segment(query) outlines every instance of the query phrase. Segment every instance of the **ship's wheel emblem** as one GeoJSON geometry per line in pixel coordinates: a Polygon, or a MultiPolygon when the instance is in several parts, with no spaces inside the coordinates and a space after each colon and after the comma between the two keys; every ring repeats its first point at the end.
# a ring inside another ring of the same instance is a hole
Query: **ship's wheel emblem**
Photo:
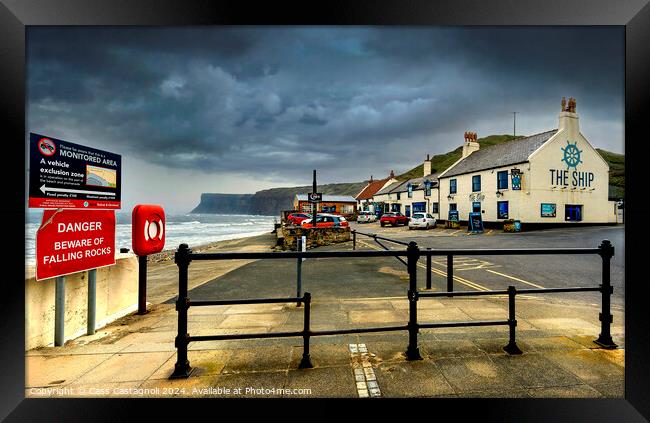
{"type": "Polygon", "coordinates": [[[572,166],[575,170],[578,164],[582,163],[581,156],[582,150],[579,150],[577,146],[577,141],[572,144],[567,140],[567,148],[561,148],[564,154],[562,161],[566,163],[568,171],[572,166]]]}

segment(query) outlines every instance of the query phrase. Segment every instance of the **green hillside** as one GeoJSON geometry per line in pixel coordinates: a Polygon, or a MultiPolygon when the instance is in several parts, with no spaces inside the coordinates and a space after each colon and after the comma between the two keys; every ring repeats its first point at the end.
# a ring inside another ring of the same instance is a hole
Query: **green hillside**
{"type": "MultiPolygon", "coordinates": [[[[607,162],[610,168],[609,182],[610,188],[610,197],[624,198],[625,182],[624,176],[625,170],[625,155],[614,153],[601,149],[596,149],[607,162]]],[[[459,159],[462,153],[462,146],[452,151],[446,153],[435,155],[431,158],[432,166],[432,173],[441,172],[446,169],[459,159]]],[[[522,138],[523,136],[514,137],[511,135],[491,135],[487,137],[476,139],[482,148],[498,144],[515,139],[522,138]]],[[[412,178],[422,177],[422,163],[408,171],[395,177],[402,182],[412,178]]]]}
{"type": "MultiPolygon", "coordinates": [[[[462,150],[462,145],[454,150],[446,153],[435,155],[431,157],[432,167],[432,173],[441,172],[446,169],[461,158],[462,150]]],[[[521,138],[524,136],[500,135],[491,135],[486,137],[477,139],[477,141],[481,148],[487,147],[515,139],[521,138]]],[[[418,166],[396,177],[399,181],[405,181],[412,178],[422,177],[422,164],[419,164],[418,166]]]]}
{"type": "Polygon", "coordinates": [[[610,197],[623,198],[625,197],[624,193],[625,189],[625,155],[614,153],[597,148],[596,149],[607,162],[610,168],[609,180],[610,190],[610,197]]]}

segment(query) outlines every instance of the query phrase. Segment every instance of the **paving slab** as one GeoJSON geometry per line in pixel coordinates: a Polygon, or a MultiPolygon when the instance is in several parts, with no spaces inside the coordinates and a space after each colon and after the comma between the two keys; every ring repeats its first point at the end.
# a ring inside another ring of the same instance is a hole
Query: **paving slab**
{"type": "Polygon", "coordinates": [[[529,389],[527,391],[528,395],[533,398],[599,398],[603,395],[595,389],[585,384],[555,387],[548,387],[529,389]]]}
{"type": "Polygon", "coordinates": [[[88,354],[84,355],[56,356],[32,356],[26,357],[25,367],[26,373],[26,387],[65,386],[84,374],[95,368],[113,356],[113,354],[88,354]]]}
{"type": "MultiPolygon", "coordinates": [[[[231,350],[196,350],[192,351],[188,351],[188,359],[190,366],[194,369],[193,376],[198,376],[215,375],[220,373],[229,359],[235,353],[231,350]]],[[[177,354],[174,354],[146,380],[169,379],[174,370],[177,359],[177,354]]]]}
{"type": "Polygon", "coordinates": [[[488,390],[494,392],[502,391],[523,390],[524,388],[515,377],[493,362],[488,355],[473,357],[456,357],[442,358],[434,361],[448,381],[457,393],[468,393],[488,390]]]}
{"type": "Polygon", "coordinates": [[[602,381],[621,380],[624,378],[624,367],[614,363],[600,354],[588,349],[580,349],[563,352],[554,351],[546,353],[546,357],[567,371],[575,375],[586,383],[602,383],[602,381]]]}
{"type": "Polygon", "coordinates": [[[492,362],[517,379],[518,383],[525,388],[552,387],[567,386],[580,384],[583,382],[572,374],[564,370],[560,366],[545,358],[541,353],[527,353],[520,355],[509,355],[504,353],[500,355],[494,355],[490,357],[492,362]]]}
{"type": "MultiPolygon", "coordinates": [[[[336,367],[345,366],[350,364],[350,353],[347,345],[334,345],[326,344],[324,345],[310,345],[310,358],[314,368],[327,367],[336,367]]],[[[297,369],[302,359],[303,351],[302,345],[292,347],[291,362],[289,368],[292,369],[297,369]]]]}
{"type": "MultiPolygon", "coordinates": [[[[291,389],[311,389],[311,394],[301,396],[312,398],[358,398],[356,383],[352,369],[349,365],[347,366],[293,370],[288,370],[286,388],[291,389]]],[[[283,397],[299,397],[302,395],[288,394],[283,397]]]]}
{"type": "Polygon", "coordinates": [[[87,372],[74,382],[78,384],[92,384],[108,382],[119,382],[142,381],[149,377],[163,364],[172,356],[173,352],[141,352],[135,353],[115,354],[94,368],[92,372],[87,372]]]}
{"type": "Polygon", "coordinates": [[[454,390],[434,361],[424,360],[423,361],[407,362],[383,362],[374,370],[383,396],[392,398],[405,397],[428,397],[455,394],[454,390]]]}
{"type": "Polygon", "coordinates": [[[470,340],[464,339],[460,339],[458,340],[424,340],[419,343],[421,353],[429,359],[434,359],[449,357],[459,357],[480,356],[484,356],[485,352],[470,340]]]}
{"type": "Polygon", "coordinates": [[[223,374],[259,371],[287,371],[291,362],[291,347],[275,347],[258,347],[253,350],[239,350],[231,355],[226,363],[222,372],[223,374]]]}

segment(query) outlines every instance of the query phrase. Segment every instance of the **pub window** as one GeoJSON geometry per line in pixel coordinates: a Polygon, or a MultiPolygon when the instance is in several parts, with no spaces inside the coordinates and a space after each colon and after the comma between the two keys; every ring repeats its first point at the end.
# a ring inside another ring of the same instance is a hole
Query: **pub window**
{"type": "Polygon", "coordinates": [[[457,193],[457,180],[455,179],[450,179],[450,194],[454,194],[457,193]]]}
{"type": "Polygon", "coordinates": [[[396,192],[397,200],[400,200],[401,195],[400,195],[399,191],[397,194],[396,192]]]}
{"type": "Polygon", "coordinates": [[[408,184],[407,189],[407,194],[408,198],[412,198],[413,188],[414,187],[410,184],[408,184]]]}
{"type": "Polygon", "coordinates": [[[582,221],[582,205],[566,205],[565,208],[565,220],[568,221],[582,221]]]}
{"type": "Polygon", "coordinates": [[[431,182],[427,180],[425,183],[425,196],[431,196],[431,182]]]}
{"type": "Polygon", "coordinates": [[[500,201],[498,202],[497,203],[497,218],[500,219],[507,219],[509,218],[508,213],[509,212],[508,201],[500,201]]]}
{"type": "Polygon", "coordinates": [[[452,211],[456,211],[457,209],[457,204],[455,203],[450,203],[449,206],[449,210],[452,211]]]}
{"type": "Polygon", "coordinates": [[[472,191],[475,192],[481,191],[481,177],[480,175],[476,175],[472,177],[472,191]]]}
{"type": "Polygon", "coordinates": [[[439,203],[437,202],[433,202],[435,203],[431,203],[431,213],[435,214],[439,213],[439,203]]]}
{"type": "Polygon", "coordinates": [[[508,189],[508,171],[500,171],[498,172],[497,173],[497,189],[508,189]]]}

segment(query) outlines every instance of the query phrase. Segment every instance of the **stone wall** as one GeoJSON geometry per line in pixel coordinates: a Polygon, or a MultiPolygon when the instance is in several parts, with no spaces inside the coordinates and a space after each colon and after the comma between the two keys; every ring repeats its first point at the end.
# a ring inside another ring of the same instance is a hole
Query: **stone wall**
{"type": "Polygon", "coordinates": [[[286,226],[281,229],[283,235],[278,245],[282,250],[295,251],[297,248],[297,239],[303,236],[307,236],[307,247],[308,249],[320,246],[350,241],[351,239],[351,232],[349,227],[341,228],[305,228],[298,226],[286,226]]]}

